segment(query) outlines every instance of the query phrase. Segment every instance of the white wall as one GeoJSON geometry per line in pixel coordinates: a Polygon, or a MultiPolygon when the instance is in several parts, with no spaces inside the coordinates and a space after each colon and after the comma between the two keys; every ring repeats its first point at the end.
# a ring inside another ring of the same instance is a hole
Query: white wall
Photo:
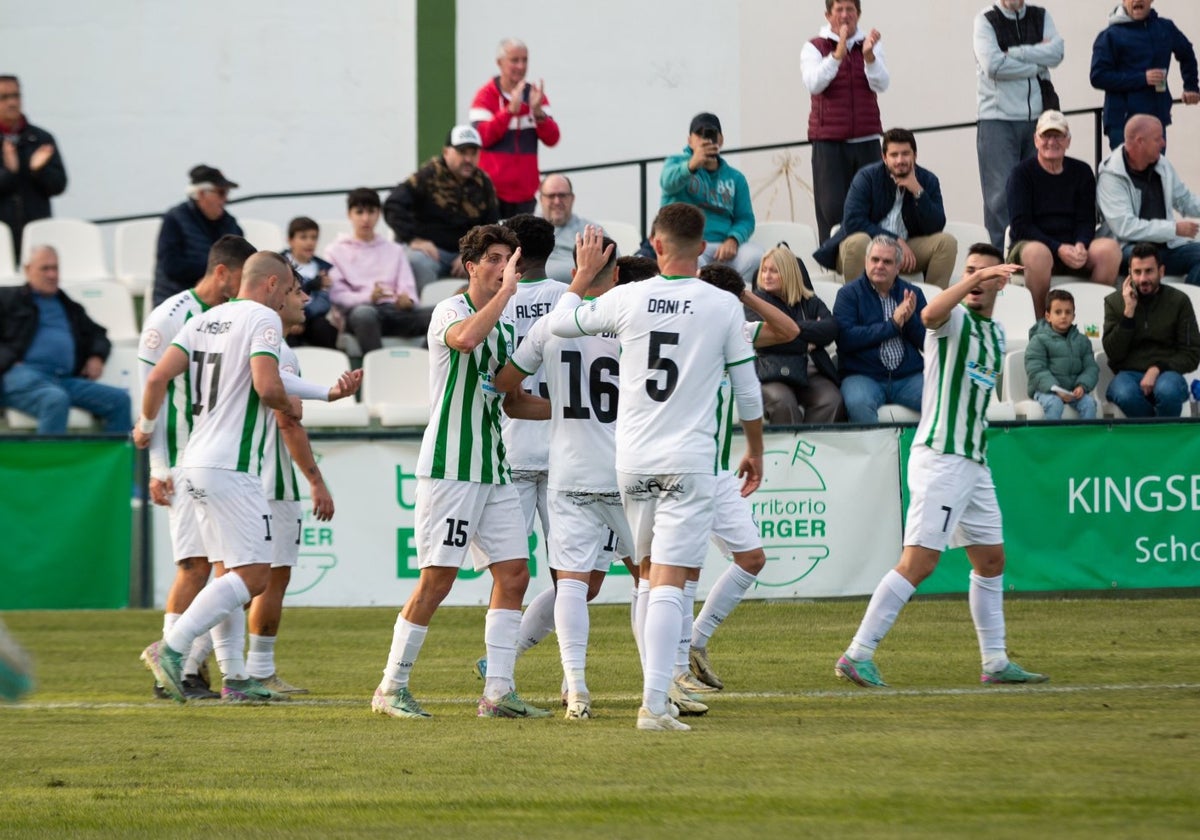
{"type": "MultiPolygon", "coordinates": [[[[334,188],[398,182],[416,167],[414,0],[208,2],[204,6],[143,0],[62,0],[52,3],[0,0],[1,69],[21,75],[28,115],[59,137],[71,180],[68,193],[54,203],[57,216],[95,217],[158,211],[182,199],[187,170],[200,161],[219,166],[248,193],[334,188]]],[[[810,101],[799,79],[799,47],[823,24],[823,3],[710,0],[610,1],[602,5],[526,0],[513,4],[458,0],[457,113],[464,120],[475,89],[495,72],[495,46],[503,36],[520,36],[530,45],[530,78],[542,78],[564,135],[559,147],[543,151],[543,169],[642,156],[664,156],[682,147],[691,115],[705,109],[720,115],[730,148],[804,138],[810,101]]],[[[894,82],[881,101],[885,124],[913,127],[975,118],[972,18],[985,4],[968,0],[866,1],[862,23],[882,31],[894,82]]],[[[1067,42],[1066,60],[1054,77],[1067,108],[1099,104],[1102,96],[1087,84],[1091,43],[1116,0],[1044,0],[1067,42]]],[[[920,138],[920,160],[940,175],[952,218],[981,221],[973,130],[920,138]]],[[[794,212],[786,206],[781,153],[744,154],[733,161],[750,177],[760,218],[812,220],[809,158],[798,149],[791,157],[794,212]]],[[[637,220],[636,177],[632,168],[577,177],[577,211],[592,217],[637,220]]],[[[1190,185],[1200,191],[1200,156],[1192,139],[1200,128],[1200,108],[1177,107],[1169,154],[1190,185]]],[[[284,223],[297,212],[324,218],[345,215],[337,198],[239,204],[236,214],[284,223]]],[[[1159,0],[1155,7],[1200,41],[1200,2],[1159,0]]],[[[1074,155],[1091,159],[1091,127],[1076,123],[1074,155]]],[[[657,167],[651,167],[651,204],[657,205],[657,167]]]]}

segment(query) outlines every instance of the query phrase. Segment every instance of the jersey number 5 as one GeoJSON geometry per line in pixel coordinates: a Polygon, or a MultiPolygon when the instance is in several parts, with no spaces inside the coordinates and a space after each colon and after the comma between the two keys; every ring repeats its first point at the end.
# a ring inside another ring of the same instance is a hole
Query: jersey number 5
{"type": "Polygon", "coordinates": [[[647,377],[645,387],[648,394],[654,401],[665,402],[674,391],[678,383],[679,369],[675,362],[661,354],[664,346],[678,345],[679,341],[679,333],[651,331],[649,337],[649,345],[647,367],[649,371],[658,371],[664,374],[661,381],[647,377]]]}

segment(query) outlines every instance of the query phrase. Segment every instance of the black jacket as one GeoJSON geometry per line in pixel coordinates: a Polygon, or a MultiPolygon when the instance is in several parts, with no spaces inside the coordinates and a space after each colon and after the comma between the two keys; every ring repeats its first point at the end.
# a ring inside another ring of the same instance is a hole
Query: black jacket
{"type": "Polygon", "coordinates": [[[67,177],[61,154],[52,135],[36,126],[28,125],[20,133],[16,144],[19,162],[18,170],[15,174],[0,164],[0,218],[12,231],[15,255],[19,258],[21,253],[22,232],[26,223],[51,216],[50,198],[65,192],[67,177]],[[30,171],[29,163],[34,151],[44,144],[54,144],[55,152],[45,166],[37,172],[30,171]]]}
{"type": "Polygon", "coordinates": [[[212,222],[201,213],[195,201],[190,199],[168,210],[164,215],[157,244],[155,279],[153,291],[153,305],[157,306],[172,295],[193,287],[206,273],[209,250],[216,241],[226,234],[243,235],[243,231],[234,217],[226,211],[218,220],[212,222]]]}
{"type": "MultiPolygon", "coordinates": [[[[788,314],[800,326],[800,335],[791,342],[756,348],[757,355],[809,355],[818,372],[835,383],[840,382],[836,367],[826,347],[836,339],[838,332],[838,325],[825,303],[815,295],[790,306],[785,301],[766,291],[758,290],[754,294],[788,314]],[[810,353],[808,345],[816,345],[810,353]]],[[[747,317],[751,320],[761,320],[757,314],[747,309],[747,317]]]]}
{"type": "Polygon", "coordinates": [[[447,166],[442,156],[438,155],[430,160],[391,192],[384,204],[383,214],[387,224],[395,231],[397,240],[406,244],[415,238],[427,239],[443,250],[457,253],[459,239],[474,226],[499,222],[498,204],[494,187],[487,173],[480,168],[466,181],[460,180],[447,166]]]}
{"type": "MultiPolygon", "coordinates": [[[[38,311],[31,287],[27,284],[22,286],[0,287],[0,375],[6,372],[16,363],[22,360],[33,341],[38,328],[38,311]]],[[[95,355],[106,361],[112,347],[104,328],[90,319],[81,305],[71,299],[60,289],[57,294],[65,309],[75,342],[75,374],[80,374],[88,358],[95,355]]]]}

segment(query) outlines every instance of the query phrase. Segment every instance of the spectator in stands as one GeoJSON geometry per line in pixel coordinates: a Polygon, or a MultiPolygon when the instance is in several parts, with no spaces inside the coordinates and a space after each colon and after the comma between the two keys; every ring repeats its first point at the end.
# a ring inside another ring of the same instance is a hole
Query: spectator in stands
{"type": "Polygon", "coordinates": [[[878,408],[887,403],[897,404],[920,412],[921,405],[925,330],[920,315],[926,304],[923,291],[898,277],[903,251],[898,241],[888,235],[878,235],[870,242],[865,272],[838,290],[833,313],[838,326],[837,351],[842,396],[850,423],[878,423],[878,408]]]}
{"type": "Polygon", "coordinates": [[[1006,189],[1009,174],[1019,162],[1033,156],[1035,121],[1044,110],[1059,108],[1049,77],[1049,69],[1059,66],[1064,56],[1064,44],[1047,9],[1026,4],[1025,0],[999,0],[994,5],[975,16],[973,41],[976,64],[978,111],[977,134],[977,155],[984,206],[984,220],[992,245],[998,249],[1004,247],[1004,232],[1009,223],[1006,189]]]}
{"type": "Polygon", "coordinates": [[[883,139],[883,160],[859,170],[846,197],[845,212],[841,229],[819,247],[814,256],[820,264],[838,271],[850,280],[863,272],[868,246],[874,236],[886,235],[895,239],[902,253],[899,269],[901,273],[923,272],[927,282],[945,288],[950,280],[957,254],[957,241],[944,231],[946,218],[939,180],[932,172],[917,165],[916,137],[909,130],[896,128],[885,132],[883,139]]]}
{"type": "Polygon", "coordinates": [[[307,345],[331,348],[336,347],[341,325],[341,314],[333,309],[329,293],[333,281],[329,272],[333,265],[315,254],[319,235],[319,225],[312,218],[302,216],[291,219],[287,231],[288,248],[281,253],[293,263],[302,280],[302,289],[309,299],[304,308],[305,320],[301,334],[289,336],[288,343],[293,346],[307,345]]]}
{"type": "Polygon", "coordinates": [[[1031,328],[1024,358],[1028,395],[1040,404],[1047,420],[1061,420],[1065,405],[1071,405],[1082,419],[1095,419],[1098,407],[1092,393],[1097,384],[1099,374],[1090,339],[1074,326],[1075,312],[1074,297],[1062,287],[1048,292],[1046,317],[1031,328]]]}
{"type": "Polygon", "coordinates": [[[544,177],[539,193],[542,216],[555,227],[555,249],[546,264],[547,277],[569,284],[575,265],[576,234],[582,234],[587,225],[596,226],[594,222],[574,214],[573,209],[575,196],[571,182],[565,175],[551,174],[544,177]]]}
{"type": "Polygon", "coordinates": [[[441,154],[432,158],[390,193],[384,205],[384,217],[399,241],[407,244],[407,253],[418,290],[440,277],[467,278],[457,249],[459,240],[474,226],[495,223],[500,219],[495,189],[489,176],[478,166],[482,141],[478,132],[469,125],[458,125],[450,130],[441,154]]]}
{"type": "Polygon", "coordinates": [[[675,203],[691,204],[704,211],[706,222],[704,236],[706,247],[698,262],[701,267],[713,261],[732,265],[750,285],[763,255],[763,248],[748,241],[755,229],[755,220],[748,183],[742,173],[730,165],[719,153],[724,141],[719,119],[711,113],[700,113],[691,120],[687,144],[683,153],[667,157],[660,178],[663,206],[675,203]]]}
{"type": "Polygon", "coordinates": [[[1121,250],[1115,239],[1096,236],[1096,182],[1090,165],[1066,156],[1072,138],[1066,118],[1059,111],[1046,111],[1039,118],[1036,129],[1036,156],[1020,162],[1012,171],[1007,187],[1012,246],[1007,262],[1024,265],[1025,286],[1032,296],[1036,318],[1044,317],[1052,275],[1072,275],[1110,286],[1115,284],[1122,260],[1121,250]]]}
{"type": "Polygon", "coordinates": [[[58,256],[52,246],[34,246],[24,267],[26,285],[0,288],[0,370],[4,405],[36,418],[38,434],[65,434],[70,407],[77,406],[101,418],[105,432],[128,433],[131,427],[131,405],[128,391],[98,383],[111,348],[104,328],[90,319],[82,306],[59,289],[58,256]]]}
{"type": "Polygon", "coordinates": [[[157,245],[155,278],[152,299],[155,306],[174,294],[192,287],[206,273],[209,250],[216,241],[226,234],[242,235],[243,231],[235,218],[225,210],[229,191],[239,185],[227,179],[219,169],[202,164],[190,169],[189,176],[188,199],[167,211],[163,217],[157,245]]]}
{"type": "MultiPolygon", "coordinates": [[[[30,221],[51,217],[51,198],[63,193],[67,185],[65,168],[54,137],[48,132],[28,122],[22,110],[20,83],[15,75],[0,75],[0,132],[3,136],[0,172],[0,222],[7,224],[12,233],[14,253],[20,256],[24,226],[30,221]]],[[[7,273],[11,266],[1,266],[0,272],[7,273]]]]}
{"type": "Polygon", "coordinates": [[[1125,125],[1132,116],[1142,114],[1155,116],[1164,128],[1171,123],[1172,96],[1168,89],[1167,80],[1172,53],[1178,61],[1183,79],[1182,101],[1190,106],[1200,102],[1200,84],[1197,61],[1192,44],[1171,20],[1160,17],[1151,7],[1154,0],[1122,0],[1110,15],[1108,25],[1097,37],[1093,45],[1090,78],[1093,87],[1104,91],[1103,127],[1113,151],[1123,142],[1125,125]]]}
{"type": "Polygon", "coordinates": [[[1178,417],[1188,396],[1188,387],[1184,377],[1200,366],[1200,335],[1194,310],[1188,295],[1161,282],[1165,271],[1158,250],[1153,243],[1140,243],[1132,249],[1128,275],[1120,289],[1106,297],[1102,342],[1109,366],[1115,374],[1107,389],[1106,397],[1128,417],[1178,417]]]}
{"type": "Polygon", "coordinates": [[[865,32],[857,27],[862,5],[859,0],[825,0],[827,25],[801,49],[802,79],[811,96],[808,137],[812,144],[813,189],[819,240],[827,240],[834,226],[842,222],[845,197],[858,170],[879,160],[882,127],[877,95],[886,91],[890,82],[878,30],[865,32]]]}
{"type": "Polygon", "coordinates": [[[382,346],[382,336],[423,337],[428,330],[432,309],[417,307],[419,296],[411,268],[402,247],[397,243],[376,235],[374,230],[381,213],[381,204],[377,191],[367,188],[357,188],[347,196],[348,215],[353,227],[352,234],[344,234],[326,250],[325,258],[332,264],[330,298],[345,314],[347,331],[355,336],[364,355],[382,346]]]}
{"type": "Polygon", "coordinates": [[[1137,243],[1150,242],[1158,247],[1160,261],[1169,275],[1182,275],[1189,284],[1200,285],[1200,243],[1193,241],[1200,229],[1194,217],[1200,216],[1200,197],[1186,187],[1172,165],[1163,155],[1165,140],[1161,123],[1157,118],[1145,114],[1131,117],[1125,128],[1125,142],[1114,150],[1101,164],[1097,178],[1097,203],[1102,222],[1101,233],[1115,238],[1121,247],[1125,261],[1129,260],[1133,248],[1137,243]],[[1175,219],[1174,211],[1191,218],[1175,219]]]}
{"type": "Polygon", "coordinates": [[[475,95],[469,114],[472,125],[478,130],[483,146],[478,165],[492,178],[499,202],[500,218],[534,211],[539,178],[537,154],[539,142],[552,147],[559,143],[560,128],[548,112],[549,102],[545,95],[543,79],[534,85],[525,81],[528,62],[528,49],[522,41],[509,37],[499,43],[497,61],[500,73],[482,86],[475,95]]]}
{"type": "MultiPolygon", "coordinates": [[[[807,272],[791,250],[782,245],[768,251],[762,259],[758,274],[756,295],[760,298],[788,314],[799,327],[799,336],[791,342],[755,348],[759,358],[769,362],[758,366],[763,396],[765,422],[770,425],[823,424],[845,419],[837,369],[826,348],[837,338],[838,326],[827,306],[812,290],[806,276],[807,272]]],[[[759,319],[747,313],[753,321],[759,319]]]]}

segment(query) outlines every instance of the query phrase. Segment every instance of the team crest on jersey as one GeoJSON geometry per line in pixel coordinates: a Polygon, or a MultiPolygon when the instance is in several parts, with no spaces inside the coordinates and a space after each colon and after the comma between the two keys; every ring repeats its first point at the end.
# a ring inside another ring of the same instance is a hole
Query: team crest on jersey
{"type": "Polygon", "coordinates": [[[273,327],[268,327],[263,331],[262,336],[263,340],[270,346],[277,347],[280,342],[279,332],[273,327]]]}
{"type": "Polygon", "coordinates": [[[631,484],[627,484],[624,489],[624,494],[628,497],[640,500],[652,498],[664,498],[668,496],[678,496],[685,492],[685,487],[681,481],[663,482],[656,478],[640,479],[631,484]]]}
{"type": "Polygon", "coordinates": [[[288,364],[282,367],[281,370],[289,373],[294,375],[298,375],[298,370],[294,365],[288,364]]]}
{"type": "Polygon", "coordinates": [[[448,307],[443,310],[441,315],[438,320],[436,331],[440,333],[452,323],[460,318],[459,313],[451,308],[448,307]]]}
{"type": "Polygon", "coordinates": [[[974,361],[969,361],[966,366],[966,373],[970,380],[977,386],[989,390],[994,389],[998,375],[998,371],[983,366],[974,361]]]}
{"type": "Polygon", "coordinates": [[[150,350],[156,350],[161,346],[162,340],[162,336],[160,332],[151,328],[145,334],[143,342],[146,348],[150,350]]]}

